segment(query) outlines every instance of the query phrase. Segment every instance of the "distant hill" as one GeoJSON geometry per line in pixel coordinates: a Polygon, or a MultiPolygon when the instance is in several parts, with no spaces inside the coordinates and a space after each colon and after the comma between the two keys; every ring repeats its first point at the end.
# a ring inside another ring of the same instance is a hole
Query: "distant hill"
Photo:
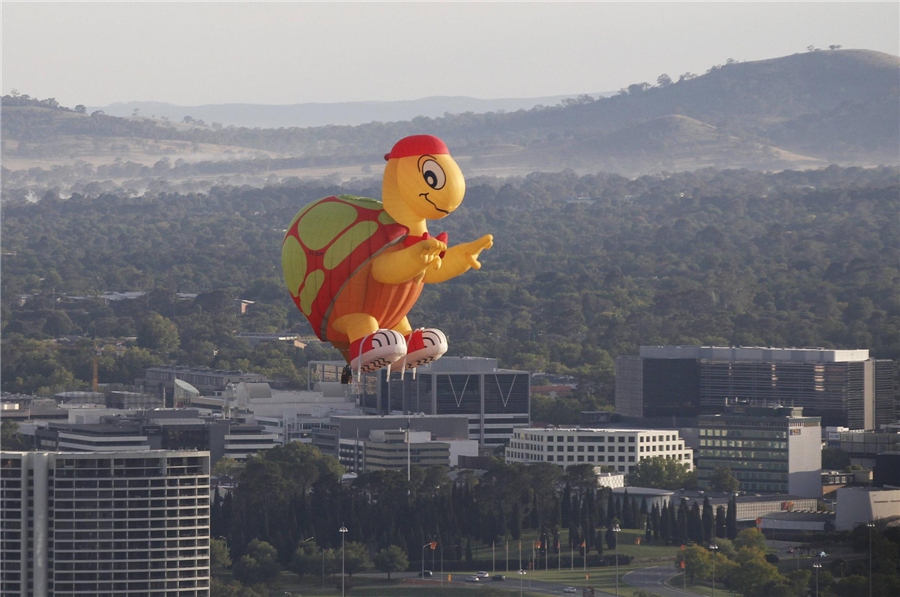
{"type": "MultiPolygon", "coordinates": [[[[411,134],[429,133],[442,137],[468,172],[500,175],[571,168],[581,172],[611,171],[629,175],[707,167],[766,169],[817,167],[829,163],[853,165],[897,164],[900,160],[900,57],[867,50],[814,51],[767,60],[717,65],[701,76],[684,75],[677,81],[656,84],[636,83],[612,97],[597,99],[587,96],[568,99],[555,106],[482,113],[469,111],[438,117],[419,116],[410,120],[310,127],[251,128],[213,125],[213,121],[184,124],[152,118],[154,113],[125,118],[98,112],[88,115],[7,97],[3,97],[3,155],[6,168],[25,169],[38,165],[33,158],[110,163],[115,157],[152,165],[161,157],[190,162],[221,159],[231,160],[234,165],[202,169],[281,176],[358,175],[374,172],[382,156],[398,139],[411,134]],[[256,160],[250,169],[235,162],[248,158],[256,160]]],[[[419,104],[447,107],[458,98],[427,98],[419,104]]]]}
{"type": "MultiPolygon", "coordinates": [[[[251,128],[310,127],[330,125],[356,125],[372,122],[386,122],[410,120],[420,116],[435,118],[448,114],[479,113],[528,109],[539,105],[553,106],[576,94],[529,98],[482,99],[462,96],[438,96],[406,101],[372,101],[275,105],[237,103],[184,106],[160,102],[120,102],[105,106],[89,107],[88,111],[102,110],[108,115],[124,117],[132,116],[136,108],[142,116],[165,117],[174,122],[181,122],[185,116],[211,123],[251,128]]],[[[612,92],[589,94],[596,98],[612,96],[612,92]]]]}

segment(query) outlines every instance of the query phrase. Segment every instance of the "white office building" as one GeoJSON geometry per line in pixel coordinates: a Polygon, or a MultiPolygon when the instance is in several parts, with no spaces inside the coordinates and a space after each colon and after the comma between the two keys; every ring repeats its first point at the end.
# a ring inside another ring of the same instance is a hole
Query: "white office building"
{"type": "Polygon", "coordinates": [[[593,429],[589,428],[548,428],[517,428],[505,453],[506,463],[551,462],[563,467],[575,464],[591,464],[597,466],[606,466],[617,472],[628,473],[643,458],[662,457],[683,463],[693,468],[693,453],[676,430],[593,429]]]}

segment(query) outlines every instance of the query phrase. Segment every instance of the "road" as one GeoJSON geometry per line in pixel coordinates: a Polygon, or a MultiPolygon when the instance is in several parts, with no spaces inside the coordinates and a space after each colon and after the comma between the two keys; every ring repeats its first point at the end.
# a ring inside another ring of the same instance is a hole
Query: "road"
{"type": "Polygon", "coordinates": [[[667,566],[655,566],[657,567],[644,568],[633,571],[627,574],[623,578],[624,582],[634,588],[642,589],[666,597],[697,597],[697,594],[679,589],[672,588],[663,584],[667,579],[671,578],[679,573],[675,568],[667,566]]]}

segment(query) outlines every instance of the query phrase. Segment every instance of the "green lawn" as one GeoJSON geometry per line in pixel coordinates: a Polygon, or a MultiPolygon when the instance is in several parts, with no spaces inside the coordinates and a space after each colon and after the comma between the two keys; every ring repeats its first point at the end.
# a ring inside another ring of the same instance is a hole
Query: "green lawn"
{"type": "MultiPolygon", "coordinates": [[[[637,560],[656,560],[675,557],[680,546],[667,546],[655,544],[645,542],[645,532],[638,530],[622,530],[619,534],[619,554],[631,556],[637,560]],[[642,544],[638,546],[634,542],[640,536],[642,544]]],[[[530,558],[532,541],[538,541],[538,531],[529,529],[523,531],[521,539],[523,560],[530,558]]],[[[477,559],[491,559],[491,544],[473,543],[473,556],[477,559]]],[[[509,539],[510,570],[518,566],[518,541],[509,539]]],[[[501,568],[500,564],[501,560],[505,571],[505,542],[497,542],[496,549],[497,569],[501,568]]],[[[570,553],[566,545],[567,531],[563,530],[561,537],[563,557],[570,553]]],[[[612,555],[616,551],[608,549],[604,542],[604,555],[612,555]]],[[[551,566],[556,555],[550,554],[551,566]]],[[[592,549],[590,555],[596,555],[596,551],[592,549]]],[[[581,560],[576,555],[576,561],[581,560]]]]}
{"type": "MultiPolygon", "coordinates": [[[[710,597],[713,593],[711,583],[696,584],[688,582],[685,590],[710,597]]],[[[715,593],[717,597],[741,597],[739,593],[735,593],[727,589],[722,585],[717,583],[715,593]]],[[[668,582],[672,587],[680,589],[684,588],[683,581],[684,583],[683,574],[679,574],[668,582]]]]}

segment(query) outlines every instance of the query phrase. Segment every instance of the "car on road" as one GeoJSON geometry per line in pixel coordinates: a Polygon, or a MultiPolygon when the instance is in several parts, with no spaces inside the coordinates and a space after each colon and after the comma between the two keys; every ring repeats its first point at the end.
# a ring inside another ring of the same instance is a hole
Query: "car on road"
{"type": "Polygon", "coordinates": [[[420,572],[416,575],[421,577],[428,578],[433,576],[433,572],[429,570],[425,570],[424,572],[420,572]]]}
{"type": "Polygon", "coordinates": [[[826,552],[822,551],[818,554],[818,557],[823,558],[827,556],[826,552]]]}
{"type": "Polygon", "coordinates": [[[506,580],[506,576],[501,574],[497,574],[492,577],[493,582],[494,581],[504,581],[506,580]]]}
{"type": "Polygon", "coordinates": [[[565,587],[563,590],[564,593],[569,593],[573,594],[578,592],[576,587],[568,586],[570,587],[565,587]]]}
{"type": "Polygon", "coordinates": [[[480,579],[489,578],[490,574],[488,572],[484,571],[480,571],[478,572],[474,575],[480,579]]]}
{"type": "Polygon", "coordinates": [[[477,576],[473,575],[471,576],[467,576],[465,579],[466,582],[479,582],[479,578],[477,576]]]}

